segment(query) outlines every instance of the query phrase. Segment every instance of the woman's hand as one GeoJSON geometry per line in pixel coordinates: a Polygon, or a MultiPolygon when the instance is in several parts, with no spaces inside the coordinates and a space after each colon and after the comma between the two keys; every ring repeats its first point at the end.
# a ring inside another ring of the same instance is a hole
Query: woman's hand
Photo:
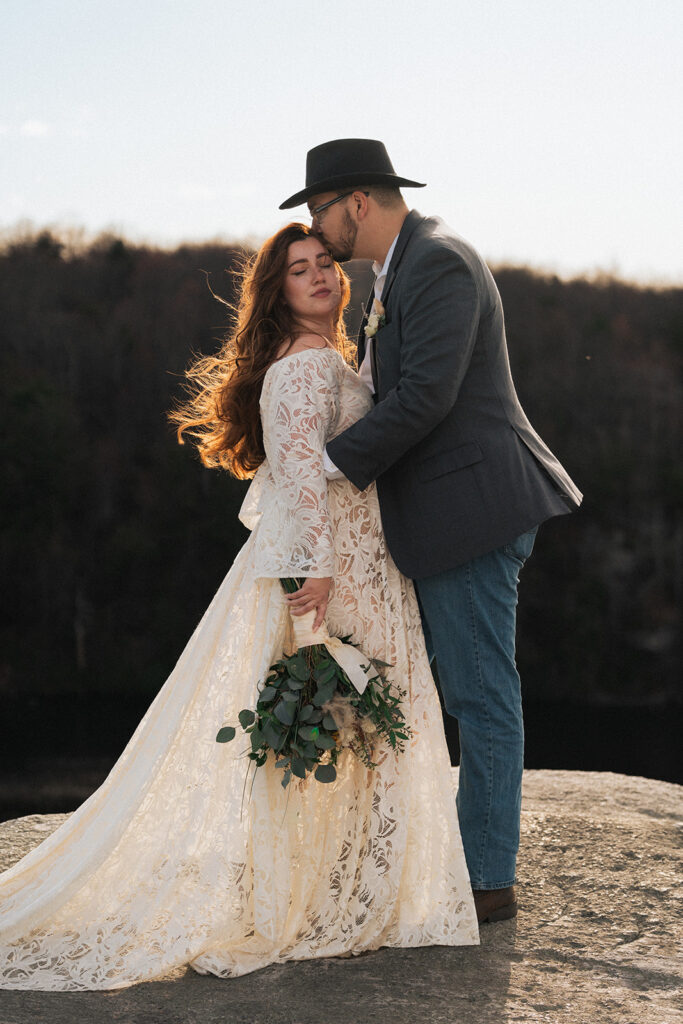
{"type": "Polygon", "coordinates": [[[291,614],[295,616],[299,616],[316,609],[316,614],[313,625],[313,631],[317,630],[324,620],[325,615],[329,600],[329,594],[332,583],[332,578],[307,578],[301,588],[292,594],[286,594],[285,598],[288,603],[291,614]]]}

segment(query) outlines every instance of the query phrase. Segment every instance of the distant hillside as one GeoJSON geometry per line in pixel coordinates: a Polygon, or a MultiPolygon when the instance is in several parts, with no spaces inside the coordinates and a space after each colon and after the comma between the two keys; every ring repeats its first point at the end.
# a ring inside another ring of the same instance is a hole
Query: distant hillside
{"type": "MultiPolygon", "coordinates": [[[[228,323],[228,311],[210,295],[203,270],[209,273],[212,288],[229,301],[234,297],[230,272],[240,252],[215,245],[183,246],[172,252],[134,246],[109,236],[75,252],[46,232],[8,244],[0,254],[3,524],[0,546],[3,586],[10,603],[0,631],[0,692],[7,697],[64,691],[153,693],[161,685],[246,535],[235,519],[245,487],[225,474],[203,470],[189,447],[178,447],[164,418],[192,353],[214,351],[228,323]]],[[[613,280],[565,281],[506,266],[495,272],[505,307],[512,366],[518,390],[530,419],[587,495],[584,510],[543,527],[521,587],[519,655],[526,690],[531,696],[625,703],[671,701],[681,678],[679,636],[683,587],[683,505],[682,432],[683,289],[641,289],[613,280]]],[[[355,317],[367,290],[367,281],[354,292],[355,317]]]]}

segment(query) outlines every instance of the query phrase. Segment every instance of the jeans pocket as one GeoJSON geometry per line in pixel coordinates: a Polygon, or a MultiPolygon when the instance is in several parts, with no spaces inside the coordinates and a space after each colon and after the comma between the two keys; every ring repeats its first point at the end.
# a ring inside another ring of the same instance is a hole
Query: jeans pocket
{"type": "Polygon", "coordinates": [[[509,543],[505,545],[503,549],[505,554],[523,566],[532,552],[538,527],[534,527],[533,529],[519,536],[509,543]]]}

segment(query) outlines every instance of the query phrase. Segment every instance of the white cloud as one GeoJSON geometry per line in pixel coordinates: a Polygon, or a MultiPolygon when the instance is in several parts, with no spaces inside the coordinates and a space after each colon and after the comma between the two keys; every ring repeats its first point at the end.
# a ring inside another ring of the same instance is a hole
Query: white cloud
{"type": "Polygon", "coordinates": [[[44,137],[50,133],[50,127],[46,123],[38,120],[27,120],[21,125],[20,134],[25,137],[34,138],[44,137]]]}

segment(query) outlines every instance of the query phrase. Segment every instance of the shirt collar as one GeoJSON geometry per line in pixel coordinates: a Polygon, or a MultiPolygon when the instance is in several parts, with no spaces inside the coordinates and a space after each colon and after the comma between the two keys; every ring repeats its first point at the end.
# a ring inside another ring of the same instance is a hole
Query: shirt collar
{"type": "Polygon", "coordinates": [[[397,234],[392,243],[388,251],[383,265],[380,266],[377,261],[373,262],[373,271],[379,281],[387,275],[389,267],[399,236],[397,234]]]}

